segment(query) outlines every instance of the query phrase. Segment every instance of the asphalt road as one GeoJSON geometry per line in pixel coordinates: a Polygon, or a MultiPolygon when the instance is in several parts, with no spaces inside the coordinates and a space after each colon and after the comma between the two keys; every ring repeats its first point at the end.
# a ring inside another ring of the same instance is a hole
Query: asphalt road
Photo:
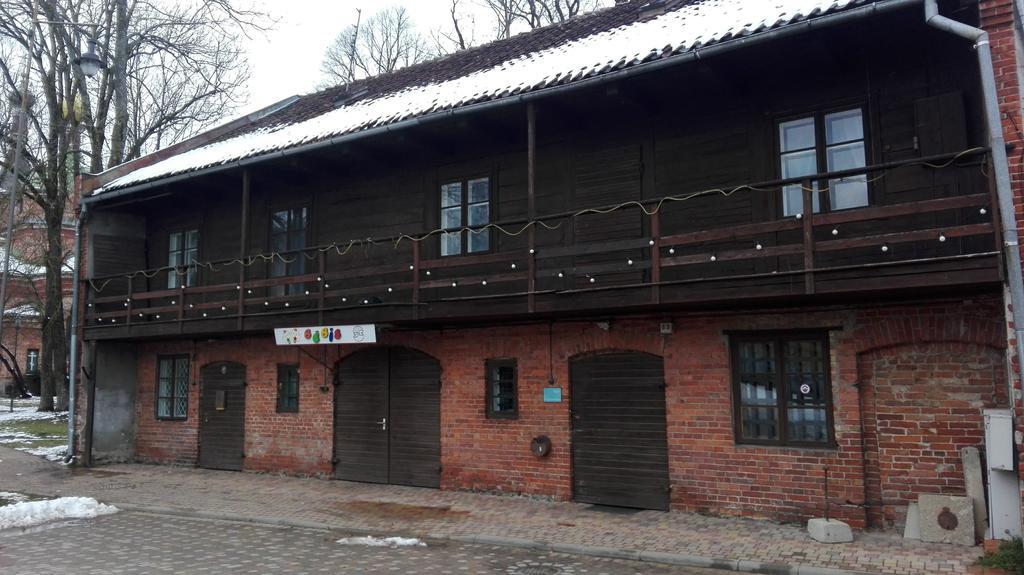
{"type": "Polygon", "coordinates": [[[0,531],[0,573],[7,575],[50,575],[74,573],[78,575],[149,574],[287,574],[298,575],[331,574],[407,574],[442,575],[481,574],[526,575],[721,575],[725,572],[480,545],[427,541],[427,547],[384,548],[338,544],[337,540],[351,534],[130,512],[119,513],[94,519],[68,521],[29,529],[0,531]]]}

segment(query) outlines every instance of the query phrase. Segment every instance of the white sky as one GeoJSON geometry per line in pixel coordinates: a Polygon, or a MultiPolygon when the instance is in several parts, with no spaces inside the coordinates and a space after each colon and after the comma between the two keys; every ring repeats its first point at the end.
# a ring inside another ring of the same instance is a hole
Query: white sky
{"type": "MultiPolygon", "coordinates": [[[[361,8],[363,20],[382,8],[396,4],[405,6],[420,32],[426,35],[432,29],[447,24],[450,20],[448,12],[448,0],[262,0],[261,7],[279,20],[274,29],[264,34],[259,34],[249,42],[249,63],[251,72],[248,103],[240,112],[246,113],[265,107],[289,96],[313,91],[321,78],[320,67],[326,48],[345,27],[355,23],[357,15],[356,9],[361,8]]],[[[482,38],[488,36],[487,25],[482,19],[476,34],[482,38]]],[[[463,0],[462,4],[468,9],[474,8],[474,0],[463,0]]]]}

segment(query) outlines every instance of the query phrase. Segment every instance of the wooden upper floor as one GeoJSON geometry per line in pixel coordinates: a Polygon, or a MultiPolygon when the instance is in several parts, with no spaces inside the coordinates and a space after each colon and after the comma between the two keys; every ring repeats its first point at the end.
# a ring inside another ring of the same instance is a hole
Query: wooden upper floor
{"type": "Polygon", "coordinates": [[[896,34],[870,26],[836,28],[540,100],[431,122],[393,133],[151,187],[126,197],[89,200],[84,327],[86,338],[121,338],[246,332],[291,325],[374,323],[433,326],[470,322],[760,303],[789,304],[998,289],[1002,278],[997,210],[988,176],[975,60],[970,45],[924,27],[916,11],[891,17],[896,34]]]}

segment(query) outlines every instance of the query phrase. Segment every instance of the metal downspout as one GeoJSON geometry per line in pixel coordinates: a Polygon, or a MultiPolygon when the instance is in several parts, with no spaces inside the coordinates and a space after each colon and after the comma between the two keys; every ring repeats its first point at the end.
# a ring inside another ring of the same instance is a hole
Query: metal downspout
{"type": "MultiPolygon", "coordinates": [[[[1016,351],[1018,362],[1024,361],[1024,277],[1022,273],[1021,256],[1018,243],[1018,227],[1016,222],[1009,169],[998,101],[989,37],[986,31],[939,15],[937,0],[924,0],[925,18],[926,24],[939,30],[951,33],[974,42],[978,59],[986,123],[1004,241],[1003,249],[1008,270],[1008,283],[1016,343],[1016,351]]],[[[1009,379],[1011,413],[1015,413],[1015,400],[1012,373],[1009,379]]]]}
{"type": "Polygon", "coordinates": [[[78,370],[78,339],[80,306],[79,301],[79,282],[82,257],[82,244],[81,239],[83,222],[87,218],[88,204],[82,203],[78,220],[76,224],[74,253],[75,261],[73,272],[71,322],[71,330],[69,370],[68,444],[64,462],[69,464],[75,457],[75,443],[76,389],[78,370]]]}

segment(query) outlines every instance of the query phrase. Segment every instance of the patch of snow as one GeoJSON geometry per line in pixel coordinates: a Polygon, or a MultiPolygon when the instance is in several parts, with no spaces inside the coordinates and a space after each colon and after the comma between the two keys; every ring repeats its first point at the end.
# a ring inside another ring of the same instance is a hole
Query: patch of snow
{"type": "Polygon", "coordinates": [[[13,412],[9,411],[8,403],[4,401],[0,401],[0,424],[7,422],[66,419],[68,415],[66,411],[58,412],[41,412],[36,410],[35,402],[32,402],[27,405],[23,404],[19,406],[17,401],[13,412]]]}
{"type": "Polygon", "coordinates": [[[40,439],[42,439],[32,434],[18,431],[4,431],[0,430],[0,444],[11,443],[18,443],[40,439]]]}
{"type": "Polygon", "coordinates": [[[383,126],[425,115],[576,82],[659,59],[692,51],[711,44],[748,36],[863,4],[864,0],[704,0],[691,3],[659,16],[595,33],[573,41],[516,57],[495,66],[445,81],[413,86],[341,107],[297,123],[270,127],[178,154],[130,172],[95,190],[95,194],[177,174],[225,164],[245,158],[383,126]]]}
{"type": "Polygon", "coordinates": [[[18,450],[53,461],[61,461],[64,457],[66,453],[67,447],[66,445],[57,445],[59,446],[47,447],[38,447],[34,448],[30,447],[25,447],[17,448],[18,450]]]}
{"type": "Polygon", "coordinates": [[[112,514],[119,510],[115,507],[99,503],[95,499],[82,497],[62,497],[56,499],[40,501],[29,501],[18,503],[0,508],[0,529],[4,529],[16,527],[26,527],[63,519],[84,518],[92,518],[102,515],[112,514]]]}
{"type": "Polygon", "coordinates": [[[337,544],[358,546],[381,547],[397,548],[400,547],[425,547],[426,543],[416,538],[394,537],[382,537],[365,536],[363,537],[350,537],[337,540],[337,544]]]}
{"type": "Polygon", "coordinates": [[[18,503],[23,502],[28,500],[28,497],[20,493],[0,491],[0,500],[4,500],[10,503],[18,503]]]}

